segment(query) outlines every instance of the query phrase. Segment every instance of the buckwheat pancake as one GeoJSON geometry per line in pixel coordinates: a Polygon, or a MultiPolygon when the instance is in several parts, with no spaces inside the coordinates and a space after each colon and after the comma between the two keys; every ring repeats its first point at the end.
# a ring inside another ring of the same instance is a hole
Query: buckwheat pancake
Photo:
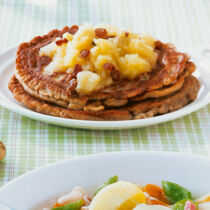
{"type": "Polygon", "coordinates": [[[34,111],[49,115],[66,118],[84,120],[118,120],[123,120],[140,119],[152,117],[158,115],[164,114],[179,109],[188,104],[196,99],[200,86],[199,81],[193,76],[187,77],[181,89],[177,91],[166,97],[155,99],[148,99],[144,101],[138,102],[131,102],[126,106],[119,108],[113,109],[109,109],[102,111],[90,111],[74,110],[66,109],[56,105],[51,104],[36,98],[27,93],[17,79],[13,76],[9,83],[9,89],[13,94],[16,100],[28,108],[34,111]]]}
{"type": "Polygon", "coordinates": [[[140,36],[134,33],[122,30],[117,27],[103,24],[98,26],[93,26],[89,24],[85,24],[80,26],[65,27],[61,30],[54,30],[43,36],[37,36],[29,42],[23,43],[19,45],[16,55],[16,61],[15,74],[11,79],[9,83],[9,88],[17,100],[29,109],[42,113],[55,116],[74,119],[95,120],[125,120],[145,118],[167,113],[181,108],[196,99],[200,86],[198,81],[192,74],[196,69],[195,65],[187,54],[177,51],[173,45],[155,40],[150,35],[144,35],[140,36]]]}
{"type": "Polygon", "coordinates": [[[57,38],[61,38],[66,32],[71,32],[72,28],[66,27],[61,30],[62,31],[54,30],[48,34],[41,37],[36,37],[28,43],[24,43],[19,46],[17,53],[15,75],[25,90],[27,92],[37,98],[65,107],[65,108],[83,110],[88,101],[97,100],[102,100],[109,99],[104,103],[109,104],[110,101],[117,100],[117,104],[125,105],[128,101],[124,99],[131,98],[149,91],[155,90],[173,84],[186,69],[189,62],[189,56],[183,53],[177,52],[173,46],[168,44],[164,44],[159,41],[155,42],[155,51],[158,56],[156,63],[151,71],[144,73],[133,79],[127,79],[125,78],[119,81],[113,82],[113,84],[109,86],[93,92],[81,95],[72,88],[75,78],[73,78],[71,73],[61,72],[54,72],[51,74],[45,74],[42,69],[52,61],[48,56],[40,56],[39,52],[41,47],[48,45],[57,38]]]}

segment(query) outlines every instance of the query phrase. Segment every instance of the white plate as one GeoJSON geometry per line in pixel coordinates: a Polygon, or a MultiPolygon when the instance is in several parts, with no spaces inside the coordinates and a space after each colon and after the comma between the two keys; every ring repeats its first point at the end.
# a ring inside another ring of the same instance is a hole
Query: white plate
{"type": "Polygon", "coordinates": [[[142,185],[151,183],[160,185],[161,181],[164,180],[175,182],[189,189],[193,194],[196,197],[210,192],[210,184],[209,180],[210,168],[210,159],[202,157],[183,154],[179,153],[159,152],[117,152],[113,153],[109,153],[86,156],[63,161],[49,165],[49,166],[32,171],[27,174],[15,179],[0,189],[0,202],[7,204],[17,210],[27,210],[29,209],[38,210],[45,206],[45,207],[52,203],[58,195],[69,192],[74,186],[83,186],[89,193],[93,193],[97,187],[99,185],[111,176],[118,175],[120,180],[126,180],[141,184],[142,185]]]}
{"type": "Polygon", "coordinates": [[[90,129],[117,129],[134,128],[147,126],[165,122],[168,121],[173,120],[191,113],[201,108],[210,103],[210,85],[209,81],[210,75],[210,62],[208,62],[207,53],[210,52],[210,48],[205,48],[201,46],[196,48],[188,53],[192,56],[192,60],[194,61],[198,68],[195,75],[201,82],[201,88],[197,99],[192,103],[186,106],[179,110],[170,113],[155,117],[146,119],[123,121],[97,121],[77,120],[55,117],[38,113],[30,110],[26,108],[16,101],[8,89],[8,82],[14,71],[15,48],[11,49],[0,55],[0,105],[1,105],[10,110],[23,115],[37,120],[42,121],[49,123],[54,124],[70,127],[90,129]]]}

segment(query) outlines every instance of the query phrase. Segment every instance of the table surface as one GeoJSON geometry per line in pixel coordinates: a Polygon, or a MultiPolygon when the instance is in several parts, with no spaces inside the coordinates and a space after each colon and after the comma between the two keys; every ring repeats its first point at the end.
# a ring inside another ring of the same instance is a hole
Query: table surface
{"type": "MultiPolygon", "coordinates": [[[[66,25],[79,24],[86,22],[90,22],[94,24],[101,22],[109,23],[123,27],[139,33],[148,33],[157,38],[166,42],[171,42],[183,48],[191,48],[200,44],[210,43],[210,0],[178,0],[174,1],[162,0],[108,0],[104,1],[96,0],[0,0],[0,53],[5,50],[22,42],[27,41],[37,35],[44,34],[54,28],[61,28],[66,25]]],[[[17,114],[11,112],[0,106],[0,140],[5,143],[7,150],[7,155],[5,159],[0,162],[0,186],[1,186],[14,178],[32,169],[63,159],[81,155],[112,151],[142,150],[173,151],[203,155],[210,155],[210,104],[204,108],[187,116],[174,121],[155,126],[130,130],[114,131],[94,131],[66,128],[32,120],[17,114]]]]}

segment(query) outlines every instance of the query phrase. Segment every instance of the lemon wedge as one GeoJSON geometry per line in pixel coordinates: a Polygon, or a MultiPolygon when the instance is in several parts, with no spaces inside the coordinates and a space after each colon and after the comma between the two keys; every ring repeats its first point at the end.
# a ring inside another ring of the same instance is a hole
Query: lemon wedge
{"type": "Polygon", "coordinates": [[[140,187],[137,185],[130,182],[124,181],[119,181],[119,182],[109,185],[98,192],[98,193],[94,198],[91,203],[89,210],[131,210],[136,207],[139,203],[145,203],[145,196],[140,187]]]}

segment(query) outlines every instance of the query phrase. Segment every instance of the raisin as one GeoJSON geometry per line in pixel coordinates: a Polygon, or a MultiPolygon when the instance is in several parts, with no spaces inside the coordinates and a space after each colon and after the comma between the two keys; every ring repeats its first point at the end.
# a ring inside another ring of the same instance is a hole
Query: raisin
{"type": "Polygon", "coordinates": [[[63,43],[67,43],[69,41],[67,39],[63,38],[59,40],[58,40],[54,43],[57,43],[55,44],[59,46],[63,44],[63,43]]]}
{"type": "Polygon", "coordinates": [[[110,71],[115,69],[115,68],[114,64],[110,63],[105,63],[103,66],[104,69],[110,70],[110,71]]]}
{"type": "Polygon", "coordinates": [[[114,64],[110,63],[105,63],[103,66],[104,68],[111,71],[111,76],[113,80],[114,82],[115,80],[115,82],[120,80],[120,72],[115,68],[114,64]]]}
{"type": "Polygon", "coordinates": [[[129,36],[129,32],[125,32],[125,37],[128,37],[129,36]]]}
{"type": "Polygon", "coordinates": [[[78,31],[79,27],[76,25],[74,25],[70,27],[69,32],[70,33],[73,35],[78,31]]]}
{"type": "Polygon", "coordinates": [[[90,53],[90,50],[86,49],[82,49],[84,50],[81,50],[79,57],[83,58],[87,57],[90,53]]]}
{"type": "Polygon", "coordinates": [[[82,71],[82,66],[80,64],[76,64],[75,66],[72,74],[72,78],[76,78],[77,74],[81,71],[82,71]]]}
{"type": "Polygon", "coordinates": [[[114,82],[116,82],[120,80],[120,72],[117,70],[115,69],[111,71],[111,76],[114,82]]]}
{"type": "Polygon", "coordinates": [[[107,36],[107,30],[104,28],[99,28],[95,29],[95,35],[99,38],[106,38],[107,36]]]}

